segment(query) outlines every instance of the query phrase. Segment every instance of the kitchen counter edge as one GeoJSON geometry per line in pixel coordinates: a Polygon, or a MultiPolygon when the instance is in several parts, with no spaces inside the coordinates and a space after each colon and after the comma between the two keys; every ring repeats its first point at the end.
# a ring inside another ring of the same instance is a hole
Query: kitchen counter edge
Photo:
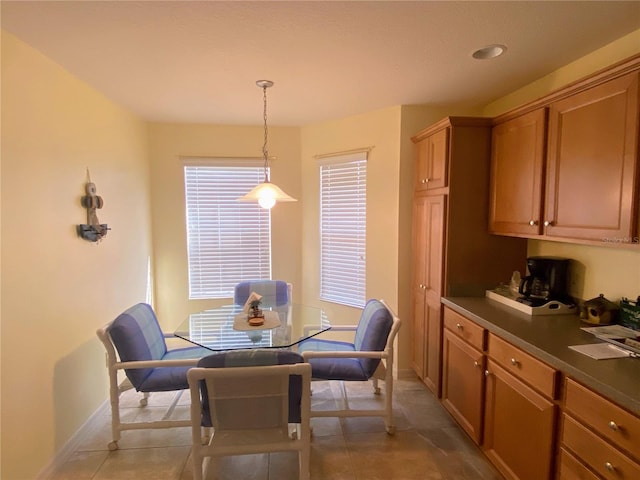
{"type": "Polygon", "coordinates": [[[574,379],[637,415],[640,416],[640,358],[628,358],[596,360],[568,348],[569,346],[601,342],[592,335],[579,329],[583,325],[577,315],[553,315],[531,316],[520,312],[493,300],[483,297],[443,297],[441,301],[443,305],[472,320],[489,331],[527,352],[574,379]]]}

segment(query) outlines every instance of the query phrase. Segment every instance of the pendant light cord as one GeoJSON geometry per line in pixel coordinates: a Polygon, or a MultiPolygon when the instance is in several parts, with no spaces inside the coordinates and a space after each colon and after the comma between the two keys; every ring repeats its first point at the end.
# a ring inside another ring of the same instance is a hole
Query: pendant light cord
{"type": "Polygon", "coordinates": [[[268,151],[267,146],[268,138],[267,115],[267,93],[266,95],[267,85],[263,83],[263,96],[264,112],[263,116],[264,122],[264,142],[262,152],[263,150],[264,165],[265,183],[269,183],[268,162],[268,151]]]}

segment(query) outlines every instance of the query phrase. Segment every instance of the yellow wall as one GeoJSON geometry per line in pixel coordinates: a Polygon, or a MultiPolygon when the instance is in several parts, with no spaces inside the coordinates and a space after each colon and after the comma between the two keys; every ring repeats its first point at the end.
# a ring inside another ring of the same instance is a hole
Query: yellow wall
{"type": "MultiPolygon", "coordinates": [[[[189,301],[188,296],[188,275],[185,216],[184,183],[181,156],[220,157],[261,157],[264,128],[249,126],[180,125],[159,123],[150,125],[151,185],[155,283],[155,307],[161,323],[167,331],[178,325],[188,314],[216,304],[228,303],[230,299],[218,301],[189,301]]],[[[272,210],[272,277],[292,282],[294,301],[302,299],[299,287],[302,283],[301,268],[301,230],[302,191],[300,165],[300,141],[299,128],[269,126],[269,154],[277,158],[271,162],[271,180],[299,202],[278,204],[272,210]]]]}
{"type": "MultiPolygon", "coordinates": [[[[571,275],[570,293],[580,299],[590,299],[602,293],[610,300],[619,300],[623,295],[635,299],[640,293],[640,251],[607,247],[574,245],[556,242],[529,240],[528,245],[528,255],[560,256],[573,259],[571,275]]],[[[498,115],[544,95],[574,81],[578,80],[619,61],[640,53],[640,29],[558,70],[519,90],[492,103],[485,108],[484,114],[490,116],[498,115]]]]}
{"type": "Polygon", "coordinates": [[[94,331],[134,302],[144,301],[150,245],[147,142],[145,124],[120,108],[11,35],[2,32],[2,108],[1,157],[2,279],[1,292],[2,412],[1,421],[2,469],[0,477],[7,480],[32,479],[107,397],[107,379],[103,350],[94,331]],[[86,210],[80,206],[88,166],[104,205],[97,217],[112,228],[103,242],[97,245],[76,237],[75,224],[86,223],[86,210]]]}

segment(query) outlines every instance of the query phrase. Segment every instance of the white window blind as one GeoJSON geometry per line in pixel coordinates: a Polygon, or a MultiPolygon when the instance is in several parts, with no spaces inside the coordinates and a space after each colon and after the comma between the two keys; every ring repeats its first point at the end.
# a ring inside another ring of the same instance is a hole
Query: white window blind
{"type": "Polygon", "coordinates": [[[367,151],[357,153],[325,157],[320,160],[320,246],[320,299],[328,301],[362,308],[365,304],[366,284],[366,171],[367,151]]]}
{"type": "Polygon", "coordinates": [[[188,266],[189,274],[189,299],[223,298],[232,297],[235,284],[244,280],[271,278],[271,222],[270,211],[262,208],[257,204],[236,202],[237,198],[243,195],[264,179],[264,168],[260,159],[228,159],[184,160],[188,266]]]}

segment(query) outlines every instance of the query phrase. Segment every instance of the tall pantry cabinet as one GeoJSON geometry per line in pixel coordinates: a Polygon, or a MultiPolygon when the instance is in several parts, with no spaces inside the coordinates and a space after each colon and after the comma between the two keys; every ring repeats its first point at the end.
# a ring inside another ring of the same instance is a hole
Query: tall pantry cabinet
{"type": "Polygon", "coordinates": [[[491,146],[491,119],[468,117],[448,117],[416,134],[412,139],[415,144],[416,156],[414,186],[412,245],[413,270],[412,275],[412,367],[418,376],[436,395],[440,396],[442,352],[442,309],[440,300],[442,296],[483,296],[485,291],[509,280],[514,269],[524,273],[526,263],[526,240],[490,235],[487,228],[488,220],[490,156],[491,146]]]}

